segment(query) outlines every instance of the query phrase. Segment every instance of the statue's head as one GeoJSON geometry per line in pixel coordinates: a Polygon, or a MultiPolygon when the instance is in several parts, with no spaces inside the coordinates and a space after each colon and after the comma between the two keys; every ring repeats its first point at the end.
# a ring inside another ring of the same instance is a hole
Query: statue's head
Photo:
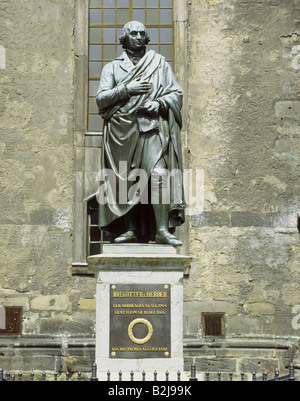
{"type": "Polygon", "coordinates": [[[150,42],[150,38],[145,27],[141,22],[135,21],[129,21],[123,28],[123,32],[120,38],[120,42],[124,49],[129,49],[134,51],[138,51],[144,48],[150,42]]]}

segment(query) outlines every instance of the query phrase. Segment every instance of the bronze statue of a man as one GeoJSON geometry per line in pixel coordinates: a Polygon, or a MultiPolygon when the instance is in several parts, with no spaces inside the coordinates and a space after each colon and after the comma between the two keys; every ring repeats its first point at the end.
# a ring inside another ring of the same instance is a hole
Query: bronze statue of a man
{"type": "Polygon", "coordinates": [[[115,243],[146,242],[154,240],[158,243],[176,246],[183,244],[172,234],[175,228],[184,222],[185,201],[182,180],[182,157],[180,131],[182,124],[181,114],[182,100],[182,91],[175,78],[170,66],[161,55],[152,50],[146,52],[146,46],[150,40],[144,25],[136,21],[131,21],[124,26],[120,42],[125,50],[122,54],[103,68],[96,100],[99,108],[99,112],[104,120],[102,163],[102,168],[107,172],[105,181],[110,181],[106,195],[106,202],[99,202],[99,224],[102,229],[116,233],[115,243]],[[168,201],[163,200],[166,192],[168,201]]]}

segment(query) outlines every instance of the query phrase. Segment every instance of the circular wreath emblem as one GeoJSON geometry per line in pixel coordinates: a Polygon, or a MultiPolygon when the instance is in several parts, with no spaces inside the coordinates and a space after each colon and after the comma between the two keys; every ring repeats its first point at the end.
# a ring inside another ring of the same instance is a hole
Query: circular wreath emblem
{"type": "Polygon", "coordinates": [[[153,327],[151,323],[148,320],[140,318],[138,319],[136,319],[131,322],[128,327],[128,335],[131,341],[137,344],[141,344],[140,345],[147,343],[152,337],[153,333],[153,327]],[[142,324],[146,325],[148,329],[148,333],[147,336],[141,339],[136,338],[133,334],[133,328],[138,324],[142,324]]]}

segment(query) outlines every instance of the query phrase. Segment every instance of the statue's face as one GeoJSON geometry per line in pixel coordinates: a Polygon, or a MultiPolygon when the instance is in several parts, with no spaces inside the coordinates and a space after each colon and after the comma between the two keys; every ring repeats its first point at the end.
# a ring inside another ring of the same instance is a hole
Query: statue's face
{"type": "Polygon", "coordinates": [[[137,51],[138,51],[144,48],[146,44],[146,29],[145,27],[142,23],[138,22],[131,22],[126,29],[127,39],[127,46],[130,50],[137,51]]]}

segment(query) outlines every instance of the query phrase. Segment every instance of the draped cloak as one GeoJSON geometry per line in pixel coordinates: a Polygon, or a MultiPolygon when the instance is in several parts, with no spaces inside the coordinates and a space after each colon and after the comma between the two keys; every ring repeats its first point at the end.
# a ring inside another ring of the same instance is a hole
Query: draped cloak
{"type": "MultiPolygon", "coordinates": [[[[147,205],[141,205],[140,196],[148,186],[151,174],[160,160],[164,159],[165,166],[169,171],[176,170],[182,172],[182,156],[180,130],[182,126],[181,108],[182,104],[182,93],[170,66],[160,54],[150,50],[144,56],[137,65],[133,65],[126,52],[103,68],[96,100],[99,108],[99,113],[104,120],[102,156],[101,165],[106,172],[106,177],[101,176],[100,180],[106,181],[106,195],[108,201],[99,203],[99,226],[103,229],[114,232],[118,235],[127,230],[122,227],[122,218],[135,208],[136,212],[132,213],[144,227],[140,231],[141,235],[151,237],[155,232],[155,219],[147,205]],[[148,101],[159,101],[165,112],[157,118],[152,129],[153,120],[145,116],[144,121],[148,121],[149,129],[146,133],[142,131],[140,120],[141,115],[139,109],[148,101]],[[152,89],[149,93],[129,97],[125,86],[134,80],[146,81],[152,84],[152,89]],[[142,180],[138,191],[133,191],[133,196],[124,199],[124,189],[128,194],[136,183],[128,178],[135,169],[144,169],[147,175],[148,181],[142,180]],[[151,141],[157,144],[151,149],[151,141]],[[145,226],[148,226],[148,233],[145,232],[145,226]],[[120,193],[123,197],[120,203],[120,193]],[[111,184],[110,188],[107,183],[111,184]]],[[[184,208],[186,207],[182,180],[170,181],[169,224],[170,229],[180,225],[184,222],[184,208]]]]}

